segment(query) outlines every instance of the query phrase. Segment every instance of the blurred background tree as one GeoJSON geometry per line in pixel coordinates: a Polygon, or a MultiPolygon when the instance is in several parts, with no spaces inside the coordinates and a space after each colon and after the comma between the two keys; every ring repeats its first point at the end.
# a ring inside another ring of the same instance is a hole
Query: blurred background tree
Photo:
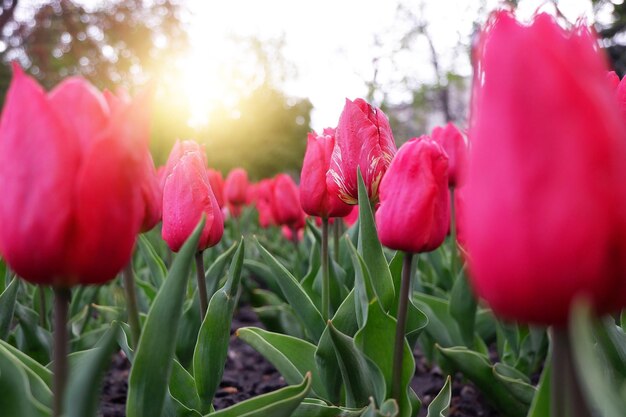
{"type": "Polygon", "coordinates": [[[134,0],[89,2],[65,0],[0,0],[2,11],[0,16],[0,94],[3,101],[11,76],[9,61],[17,61],[48,90],[68,76],[81,75],[101,89],[125,89],[133,92],[149,83],[154,91],[152,150],[157,164],[163,164],[175,140],[191,138],[205,144],[210,163],[225,173],[236,166],[246,167],[253,178],[272,175],[281,171],[299,171],[306,144],[306,134],[309,129],[311,105],[309,101],[290,97],[281,91],[282,83],[294,74],[293,68],[282,57],[283,40],[235,39],[231,41],[244,44],[248,56],[237,63],[239,67],[230,68],[230,82],[237,86],[238,95],[228,103],[220,103],[200,118],[210,122],[197,124],[189,123],[195,108],[182,91],[187,71],[185,58],[189,53],[189,41],[186,30],[188,12],[182,0],[134,0]],[[252,72],[243,69],[252,63],[258,69],[252,72]]]}
{"type": "Polygon", "coordinates": [[[596,18],[596,28],[602,40],[602,45],[606,50],[615,71],[622,77],[626,74],[626,5],[623,0],[592,0],[594,11],[596,18]]]}

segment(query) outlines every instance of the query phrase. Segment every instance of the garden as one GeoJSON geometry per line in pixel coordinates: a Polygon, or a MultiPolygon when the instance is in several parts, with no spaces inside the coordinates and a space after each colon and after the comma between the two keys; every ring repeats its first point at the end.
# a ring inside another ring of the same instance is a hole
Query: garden
{"type": "MultiPolygon", "coordinates": [[[[255,130],[235,131],[235,125],[251,123],[241,107],[226,126],[195,137],[176,136],[159,142],[181,120],[153,103],[171,99],[154,79],[134,89],[101,87],[89,73],[45,78],[40,60],[10,59],[0,126],[0,417],[471,417],[624,417],[626,408],[626,87],[620,63],[603,34],[584,19],[571,20],[554,2],[525,16],[512,3],[490,9],[472,37],[467,56],[471,66],[463,122],[451,117],[415,130],[399,123],[395,107],[373,94],[341,99],[332,125],[313,128],[297,102],[276,106],[294,122],[273,148],[263,120],[258,138],[240,142],[255,130]],[[283,150],[293,141],[297,155],[283,150]],[[231,135],[233,140],[216,145],[217,139],[231,135]]],[[[454,96],[454,88],[436,84],[424,97],[454,96]]],[[[260,87],[266,100],[284,97],[271,82],[260,87]]],[[[49,9],[56,20],[68,15],[68,3],[62,1],[49,9]]],[[[5,5],[0,20],[15,11],[5,5]]],[[[442,114],[457,114],[451,104],[442,114]]]]}

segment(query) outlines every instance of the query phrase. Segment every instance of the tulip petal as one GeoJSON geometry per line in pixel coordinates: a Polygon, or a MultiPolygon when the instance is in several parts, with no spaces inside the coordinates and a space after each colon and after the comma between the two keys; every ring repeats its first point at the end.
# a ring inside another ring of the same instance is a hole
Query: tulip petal
{"type": "Polygon", "coordinates": [[[73,186],[80,158],[77,139],[74,132],[64,125],[52,108],[42,88],[32,79],[26,76],[18,66],[14,64],[14,75],[8,92],[0,125],[0,183],[3,187],[0,202],[0,217],[2,224],[0,231],[0,244],[4,257],[18,274],[34,282],[50,284],[62,268],[68,228],[72,211],[73,186]]]}

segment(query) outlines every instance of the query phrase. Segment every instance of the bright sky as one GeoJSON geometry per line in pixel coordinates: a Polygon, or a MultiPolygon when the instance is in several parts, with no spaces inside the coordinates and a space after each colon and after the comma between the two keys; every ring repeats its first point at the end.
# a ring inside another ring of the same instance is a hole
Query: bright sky
{"type": "MultiPolygon", "coordinates": [[[[319,131],[328,126],[335,126],[346,98],[353,99],[367,94],[366,81],[371,81],[377,68],[377,82],[391,101],[401,101],[410,98],[401,81],[408,77],[412,87],[434,80],[429,46],[423,37],[418,37],[408,48],[398,52],[401,37],[413,25],[397,11],[399,3],[427,24],[443,69],[469,76],[471,70],[466,52],[454,52],[460,40],[466,44],[473,30],[472,23],[477,19],[483,22],[489,12],[501,3],[497,0],[214,0],[180,0],[191,12],[189,32],[192,44],[191,54],[180,64],[184,69],[183,89],[196,110],[191,123],[199,125],[207,123],[206,114],[217,103],[232,103],[236,101],[225,75],[219,73],[219,67],[241,56],[227,40],[233,36],[246,37],[255,36],[263,40],[274,39],[284,36],[285,44],[283,52],[286,60],[295,66],[297,74],[283,86],[290,95],[309,98],[313,104],[312,127],[319,131]]],[[[591,0],[559,0],[559,8],[571,22],[584,15],[592,22],[591,0]]],[[[528,17],[541,7],[551,10],[548,0],[521,0],[517,15],[528,17]]],[[[33,5],[41,4],[46,0],[22,0],[17,14],[18,18],[27,19],[33,5]]],[[[73,0],[89,6],[96,6],[106,0],[73,0]]],[[[611,0],[618,5],[625,0],[611,0]]]]}
{"type": "MultiPolygon", "coordinates": [[[[459,72],[469,75],[469,63],[464,53],[456,54],[456,60],[452,60],[452,51],[459,39],[468,39],[472,31],[472,22],[477,16],[483,21],[488,11],[500,4],[494,0],[485,0],[486,8],[480,8],[482,1],[474,0],[316,0],[237,0],[221,1],[189,0],[192,17],[190,32],[195,51],[191,58],[198,77],[190,76],[188,92],[197,98],[198,112],[196,123],[204,122],[201,111],[208,101],[229,96],[223,91],[224,81],[214,74],[217,62],[227,60],[234,52],[227,49],[225,39],[232,35],[248,36],[255,35],[263,39],[285,37],[284,56],[297,68],[297,76],[284,86],[289,94],[310,99],[314,106],[312,125],[316,130],[335,125],[346,98],[363,97],[367,93],[366,81],[372,79],[374,74],[373,59],[378,58],[378,81],[389,94],[391,99],[401,100],[407,94],[397,86],[402,77],[410,76],[416,82],[433,80],[428,44],[423,39],[414,43],[409,51],[395,54],[407,24],[399,16],[397,9],[399,1],[415,14],[427,20],[436,47],[441,54],[444,68],[454,68],[459,72]],[[210,81],[202,86],[194,81],[203,78],[210,81]]],[[[575,21],[578,16],[585,15],[591,17],[591,2],[587,0],[562,0],[559,7],[568,19],[575,21]]],[[[521,0],[518,12],[520,16],[529,16],[547,1],[521,0]]]]}

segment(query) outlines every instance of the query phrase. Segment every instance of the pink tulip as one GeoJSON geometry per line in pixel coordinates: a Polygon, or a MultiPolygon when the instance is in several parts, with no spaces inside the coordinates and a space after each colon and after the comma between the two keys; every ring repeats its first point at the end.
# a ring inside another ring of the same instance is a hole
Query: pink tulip
{"type": "Polygon", "coordinates": [[[329,193],[336,195],[348,204],[357,204],[358,200],[357,167],[361,171],[370,201],[378,201],[378,187],[396,151],[396,147],[388,120],[384,113],[379,109],[372,106],[362,99],[357,99],[353,102],[346,98],[346,104],[340,117],[338,126],[336,130],[336,141],[329,170],[326,179],[329,193]]]}
{"type": "Polygon", "coordinates": [[[400,148],[381,183],[380,190],[380,207],[376,214],[376,222],[381,243],[392,249],[413,253],[418,253],[432,251],[442,244],[449,228],[450,208],[448,186],[448,158],[442,147],[426,135],[408,141],[400,148]]]}
{"type": "Polygon", "coordinates": [[[500,12],[493,15],[482,33],[478,52],[477,83],[472,99],[474,104],[470,130],[472,148],[462,224],[469,254],[468,261],[476,290],[499,316],[525,322],[562,325],[566,323],[573,299],[586,296],[600,314],[618,310],[626,305],[626,184],[626,131],[623,120],[606,77],[606,58],[598,49],[597,38],[591,30],[580,25],[568,30],[561,27],[547,14],[538,14],[529,25],[520,24],[509,12],[500,12]]]}
{"type": "Polygon", "coordinates": [[[333,149],[335,145],[334,130],[328,128],[323,135],[318,135],[314,132],[308,134],[306,155],[305,155],[301,173],[300,188],[300,199],[303,210],[309,215],[323,217],[344,217],[352,208],[340,199],[338,194],[329,192],[326,181],[326,176],[329,169],[333,149]]]}
{"type": "Polygon", "coordinates": [[[62,286],[103,283],[113,278],[130,260],[133,247],[144,218],[144,203],[141,190],[145,173],[144,165],[149,131],[146,97],[111,107],[100,93],[83,78],[68,78],[48,94],[15,63],[14,74],[7,96],[0,124],[0,181],[3,193],[0,202],[0,247],[6,261],[17,274],[34,283],[62,286]]]}
{"type": "Polygon", "coordinates": [[[162,237],[173,251],[177,252],[193,231],[204,213],[206,221],[198,246],[199,252],[218,243],[223,235],[223,219],[222,214],[211,188],[202,151],[199,145],[192,141],[177,142],[171,153],[166,166],[166,171],[170,174],[166,177],[163,193],[163,218],[162,237]]]}

